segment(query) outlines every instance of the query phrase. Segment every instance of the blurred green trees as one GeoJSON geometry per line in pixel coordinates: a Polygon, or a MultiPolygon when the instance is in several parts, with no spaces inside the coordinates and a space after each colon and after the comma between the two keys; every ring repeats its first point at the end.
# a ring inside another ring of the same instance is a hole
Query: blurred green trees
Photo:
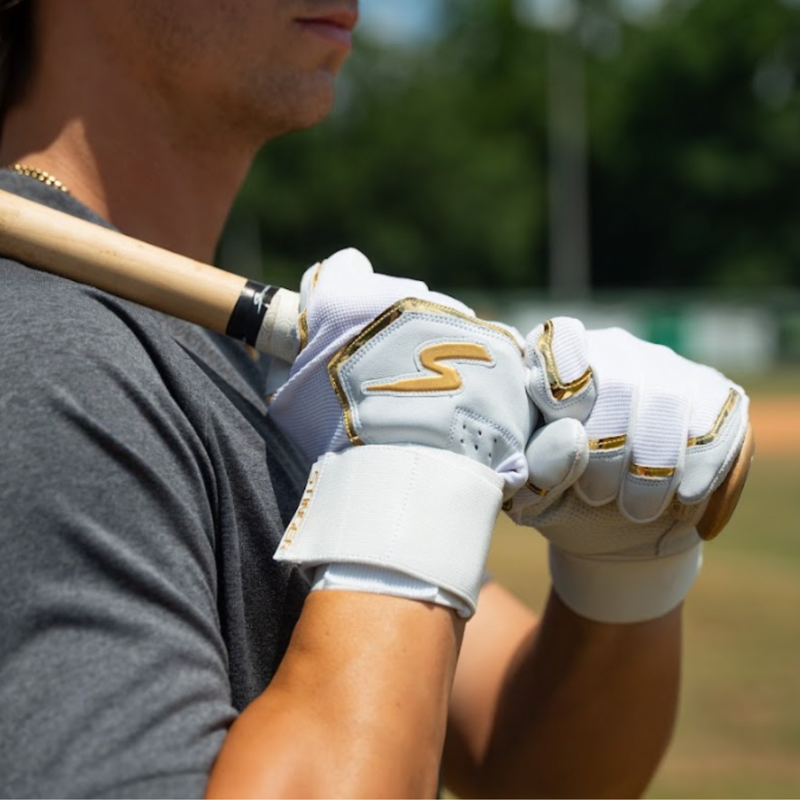
{"type": "MultiPolygon", "coordinates": [[[[234,210],[222,252],[223,266],[295,286],[304,267],[343,246],[360,247],[381,271],[418,277],[435,286],[503,289],[546,286],[548,247],[547,202],[547,32],[520,25],[512,0],[461,0],[445,4],[446,26],[437,42],[416,47],[379,47],[363,36],[341,79],[337,108],[325,124],[271,143],[260,156],[234,210]],[[234,263],[239,239],[260,243],[264,264],[234,263]]],[[[595,288],[688,287],[752,289],[800,284],[800,92],[800,2],[787,0],[672,0],[647,24],[629,22],[615,2],[588,0],[581,24],[567,33],[586,66],[592,283],[595,288]]]]}

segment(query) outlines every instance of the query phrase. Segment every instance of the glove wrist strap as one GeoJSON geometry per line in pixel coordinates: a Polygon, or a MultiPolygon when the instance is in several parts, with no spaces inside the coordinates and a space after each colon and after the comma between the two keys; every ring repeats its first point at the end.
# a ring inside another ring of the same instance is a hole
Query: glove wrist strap
{"type": "Polygon", "coordinates": [[[550,569],[555,591],[568,607],[580,615],[596,621],[610,623],[635,623],[663,616],[680,604],[688,593],[699,571],[702,561],[702,542],[675,555],[649,560],[599,560],[576,556],[551,545],[549,551],[550,569]]]}
{"type": "MultiPolygon", "coordinates": [[[[278,548],[274,558],[299,565],[311,582],[316,566],[330,564],[361,564],[388,569],[434,586],[455,598],[462,616],[471,616],[475,611],[490,540],[502,502],[503,479],[491,469],[463,456],[426,447],[370,445],[324,455],[314,464],[303,499],[278,548]]],[[[410,596],[401,589],[384,593],[410,596]]],[[[426,601],[439,602],[435,597],[425,596],[426,601]]]]}

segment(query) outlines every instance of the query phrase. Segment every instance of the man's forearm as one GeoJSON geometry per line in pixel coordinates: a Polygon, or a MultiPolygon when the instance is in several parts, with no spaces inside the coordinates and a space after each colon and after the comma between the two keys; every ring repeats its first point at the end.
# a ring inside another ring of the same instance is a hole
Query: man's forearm
{"type": "Polygon", "coordinates": [[[463,624],[451,610],[418,602],[364,593],[323,591],[310,594],[285,657],[269,688],[245,710],[230,730],[209,781],[208,796],[264,797],[297,796],[435,796],[450,691],[463,624]]]}
{"type": "MultiPolygon", "coordinates": [[[[680,671],[680,608],[659,619],[637,624],[613,625],[592,622],[574,614],[553,594],[540,623],[523,628],[524,612],[510,608],[508,616],[518,615],[518,640],[515,648],[508,647],[505,671],[496,671],[494,687],[483,686],[487,705],[470,719],[462,717],[448,740],[446,765],[453,763],[449,756],[466,757],[470,770],[456,770],[452,787],[463,796],[473,794],[481,796],[616,797],[641,795],[655,772],[671,736],[677,708],[680,671]]],[[[479,707],[462,699],[478,689],[459,677],[454,694],[455,714],[479,707]]],[[[467,632],[462,658],[470,659],[470,637],[479,633],[477,616],[467,632]]]]}

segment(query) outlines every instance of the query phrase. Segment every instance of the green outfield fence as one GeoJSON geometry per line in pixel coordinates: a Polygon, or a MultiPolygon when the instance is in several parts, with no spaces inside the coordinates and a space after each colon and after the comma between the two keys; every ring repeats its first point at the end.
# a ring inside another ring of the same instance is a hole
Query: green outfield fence
{"type": "Polygon", "coordinates": [[[748,374],[768,371],[781,366],[800,365],[800,291],[788,289],[757,293],[661,292],[597,293],[590,299],[548,298],[538,289],[520,290],[510,293],[490,294],[460,290],[453,293],[472,306],[480,317],[501,320],[526,332],[543,320],[558,315],[578,317],[590,328],[620,326],[642,338],[669,346],[687,357],[725,370],[748,374]]]}

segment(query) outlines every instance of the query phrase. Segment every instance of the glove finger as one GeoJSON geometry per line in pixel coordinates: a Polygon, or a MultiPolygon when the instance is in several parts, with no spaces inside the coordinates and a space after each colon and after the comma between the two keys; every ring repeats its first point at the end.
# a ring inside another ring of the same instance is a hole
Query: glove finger
{"type": "Polygon", "coordinates": [[[371,263],[364,254],[354,248],[347,248],[337,252],[306,270],[301,280],[300,299],[300,308],[305,310],[310,300],[311,294],[318,286],[325,287],[333,282],[356,281],[365,275],[373,274],[373,269],[371,263]]]}
{"type": "Polygon", "coordinates": [[[712,417],[709,413],[693,414],[690,426],[685,468],[677,496],[681,503],[694,504],[707,499],[722,482],[727,474],[742,446],[747,428],[749,400],[741,387],[729,384],[720,388],[727,391],[723,401],[719,403],[720,391],[716,392],[716,415],[712,417]]]}
{"type": "Polygon", "coordinates": [[[579,478],[587,466],[589,457],[588,443],[585,429],[576,419],[564,418],[543,426],[533,434],[525,452],[528,465],[530,489],[541,496],[549,492],[561,493],[579,478]]]}
{"type": "Polygon", "coordinates": [[[591,449],[595,441],[589,440],[589,455],[587,467],[575,487],[575,491],[582,500],[591,506],[599,506],[610,502],[617,498],[624,479],[628,462],[628,450],[624,444],[611,450],[603,450],[591,449]]]}
{"type": "MultiPolygon", "coordinates": [[[[311,304],[322,303],[331,311],[336,310],[341,314],[348,315],[355,308],[360,315],[367,307],[373,317],[398,300],[413,297],[431,299],[431,293],[425,283],[414,279],[398,278],[374,272],[371,263],[363,253],[352,247],[338,252],[306,271],[301,282],[301,308],[308,311],[311,304]]],[[[443,295],[437,295],[443,305],[469,310],[466,306],[443,295]]]]}
{"type": "Polygon", "coordinates": [[[621,512],[634,522],[648,522],[657,518],[670,502],[681,479],[685,460],[691,399],[685,393],[677,394],[668,387],[653,387],[641,393],[632,427],[628,468],[620,490],[619,505],[621,512]]]}
{"type": "Polygon", "coordinates": [[[578,421],[565,418],[553,422],[536,431],[527,445],[525,453],[529,475],[528,481],[513,497],[504,504],[504,509],[517,524],[536,526],[536,515],[553,504],[577,479],[585,468],[588,460],[588,448],[584,428],[578,421]]]}
{"type": "Polygon", "coordinates": [[[604,381],[602,390],[598,394],[590,415],[585,424],[588,438],[589,462],[576,487],[577,494],[590,505],[597,506],[610,502],[618,496],[629,461],[631,442],[627,434],[631,427],[635,394],[634,387],[625,381],[604,381]]]}
{"type": "Polygon", "coordinates": [[[425,283],[413,279],[397,278],[373,272],[371,263],[360,251],[350,248],[338,252],[307,272],[301,286],[301,313],[298,323],[301,355],[297,362],[299,366],[306,360],[315,358],[321,349],[337,349],[356,335],[385,310],[398,301],[408,298],[422,298],[427,300],[430,294],[425,283]]]}
{"type": "Polygon", "coordinates": [[[533,402],[542,413],[547,422],[566,417],[583,421],[588,417],[596,396],[596,389],[589,363],[589,351],[585,328],[579,320],[566,317],[556,317],[535,328],[528,336],[526,342],[526,364],[529,369],[527,391],[533,402]]]}

